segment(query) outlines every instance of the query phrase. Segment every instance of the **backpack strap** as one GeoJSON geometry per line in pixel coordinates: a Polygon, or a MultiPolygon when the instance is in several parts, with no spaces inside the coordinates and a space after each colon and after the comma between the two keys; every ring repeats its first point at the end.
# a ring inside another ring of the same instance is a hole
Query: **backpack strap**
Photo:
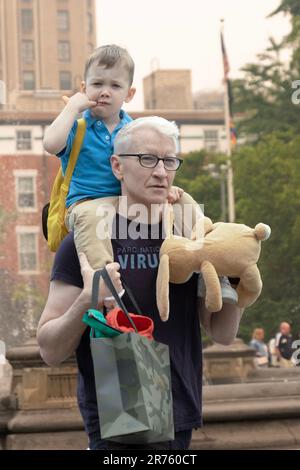
{"type": "Polygon", "coordinates": [[[63,185],[68,189],[70,185],[70,183],[74,170],[78,157],[83,141],[85,134],[86,126],[86,122],[84,118],[77,119],[78,124],[69,159],[66,171],[65,173],[63,185]]]}

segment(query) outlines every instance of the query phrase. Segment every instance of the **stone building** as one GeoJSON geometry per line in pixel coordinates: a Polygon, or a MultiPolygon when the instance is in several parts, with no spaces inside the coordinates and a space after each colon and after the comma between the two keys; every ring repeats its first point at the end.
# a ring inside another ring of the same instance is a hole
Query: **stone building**
{"type": "Polygon", "coordinates": [[[191,88],[191,70],[177,69],[179,70],[158,69],[143,79],[144,91],[144,106],[146,110],[150,109],[169,110],[193,110],[193,102],[191,88]]]}
{"type": "Polygon", "coordinates": [[[96,46],[95,9],[95,0],[76,0],[76,9],[72,0],[0,0],[0,79],[6,90],[6,109],[10,110],[31,111],[43,110],[47,111],[60,108],[62,91],[66,93],[78,88],[81,82],[86,58],[96,46]]]}

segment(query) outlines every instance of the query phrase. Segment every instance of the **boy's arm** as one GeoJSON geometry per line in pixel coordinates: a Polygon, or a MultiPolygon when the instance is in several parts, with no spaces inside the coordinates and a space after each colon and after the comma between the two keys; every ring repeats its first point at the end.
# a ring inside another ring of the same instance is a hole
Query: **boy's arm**
{"type": "Polygon", "coordinates": [[[207,334],[217,343],[230,346],[236,337],[242,315],[244,310],[232,304],[223,304],[222,309],[218,312],[210,313],[205,307],[204,300],[199,297],[198,300],[198,309],[200,317],[200,321],[207,334]]]}
{"type": "Polygon", "coordinates": [[[78,92],[69,99],[65,107],[46,131],[43,141],[44,148],[49,154],[55,155],[65,148],[68,136],[73,125],[79,113],[96,105],[96,102],[90,101],[85,93],[78,92]]]}
{"type": "Polygon", "coordinates": [[[183,195],[184,191],[182,188],[175,186],[171,186],[169,193],[167,197],[168,203],[173,204],[177,202],[181,197],[183,195]]]}

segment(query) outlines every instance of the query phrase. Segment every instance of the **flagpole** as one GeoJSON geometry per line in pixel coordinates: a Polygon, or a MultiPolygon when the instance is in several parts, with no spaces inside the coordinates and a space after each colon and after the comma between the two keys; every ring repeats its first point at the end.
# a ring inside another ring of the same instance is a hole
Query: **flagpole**
{"type": "MultiPolygon", "coordinates": [[[[228,216],[229,222],[235,222],[235,200],[234,195],[233,172],[231,158],[231,134],[230,127],[231,123],[230,116],[229,100],[228,83],[228,79],[224,73],[224,113],[226,134],[226,138],[227,146],[226,144],[227,164],[227,184],[228,206],[228,216]]],[[[225,20],[221,19],[221,33],[223,36],[224,28],[224,21],[225,20]]]]}

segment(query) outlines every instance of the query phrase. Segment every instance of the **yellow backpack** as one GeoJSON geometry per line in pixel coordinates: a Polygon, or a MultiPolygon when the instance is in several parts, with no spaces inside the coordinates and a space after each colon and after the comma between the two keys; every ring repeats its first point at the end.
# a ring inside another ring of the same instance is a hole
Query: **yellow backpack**
{"type": "Polygon", "coordinates": [[[44,235],[47,240],[50,250],[56,252],[61,242],[68,233],[65,223],[66,202],[66,198],[68,194],[70,183],[78,157],[84,137],[86,128],[86,121],[82,118],[77,120],[78,124],[74,140],[65,175],[63,177],[61,166],[55,179],[51,193],[50,202],[43,208],[42,221],[44,235]]]}

